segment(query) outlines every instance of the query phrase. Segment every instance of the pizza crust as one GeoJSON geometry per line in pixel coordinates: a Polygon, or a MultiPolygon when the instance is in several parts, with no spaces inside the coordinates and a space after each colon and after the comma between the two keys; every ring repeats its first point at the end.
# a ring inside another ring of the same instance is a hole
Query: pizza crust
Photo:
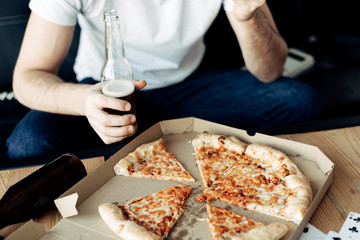
{"type": "Polygon", "coordinates": [[[247,144],[232,136],[228,137],[221,135],[205,133],[198,135],[192,142],[194,148],[199,150],[202,148],[213,147],[217,149],[224,148],[238,153],[241,155],[243,154],[246,148],[247,144]]]}
{"type": "Polygon", "coordinates": [[[286,186],[291,190],[293,194],[288,197],[286,207],[282,211],[282,216],[287,220],[291,220],[298,224],[300,223],[306,212],[312,200],[312,190],[310,186],[308,178],[302,174],[298,168],[284,153],[269,146],[260,144],[251,144],[247,146],[245,151],[245,155],[255,159],[261,159],[268,162],[272,164],[272,166],[278,169],[286,169],[289,171],[285,174],[289,174],[283,178],[286,186]]]}
{"type": "Polygon", "coordinates": [[[131,221],[126,220],[121,209],[117,205],[110,203],[103,203],[98,208],[99,213],[104,221],[110,229],[123,239],[128,240],[136,240],[140,239],[149,240],[161,240],[162,238],[149,231],[143,227],[131,221]]]}
{"type": "Polygon", "coordinates": [[[130,176],[128,170],[129,166],[130,168],[131,163],[136,161],[136,156],[132,153],[131,153],[117,163],[114,168],[114,170],[117,175],[130,176]]]}
{"type": "Polygon", "coordinates": [[[259,226],[251,230],[240,237],[235,237],[231,240],[276,240],[280,239],[286,234],[289,229],[289,227],[288,226],[284,224],[279,222],[275,222],[268,225],[263,226],[259,226]]]}
{"type": "Polygon", "coordinates": [[[246,149],[245,151],[245,155],[255,159],[261,159],[265,162],[271,163],[272,166],[276,168],[281,168],[281,165],[285,163],[286,164],[290,166],[295,166],[296,168],[292,170],[296,170],[298,168],[291,161],[284,153],[271,147],[267,145],[259,144],[249,144],[246,149]]]}

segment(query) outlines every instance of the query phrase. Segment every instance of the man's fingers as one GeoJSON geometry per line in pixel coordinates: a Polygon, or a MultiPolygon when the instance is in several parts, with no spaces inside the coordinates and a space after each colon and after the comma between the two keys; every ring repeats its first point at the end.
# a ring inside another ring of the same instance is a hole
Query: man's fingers
{"type": "Polygon", "coordinates": [[[91,124],[93,128],[105,144],[109,144],[123,140],[125,137],[131,135],[134,131],[135,129],[133,125],[127,125],[119,127],[108,127],[103,125],[96,121],[92,121],[91,124]]]}
{"type": "Polygon", "coordinates": [[[146,85],[147,84],[146,81],[142,80],[135,80],[134,83],[135,89],[138,90],[143,89],[146,85]]]}
{"type": "Polygon", "coordinates": [[[128,125],[132,125],[136,120],[136,118],[135,116],[131,114],[123,115],[111,115],[105,112],[98,117],[98,122],[103,125],[109,127],[116,127],[128,125]]]}
{"type": "Polygon", "coordinates": [[[108,108],[111,109],[122,111],[129,111],[131,108],[132,107],[130,103],[124,100],[101,94],[98,97],[95,101],[99,108],[104,109],[108,108]]]}

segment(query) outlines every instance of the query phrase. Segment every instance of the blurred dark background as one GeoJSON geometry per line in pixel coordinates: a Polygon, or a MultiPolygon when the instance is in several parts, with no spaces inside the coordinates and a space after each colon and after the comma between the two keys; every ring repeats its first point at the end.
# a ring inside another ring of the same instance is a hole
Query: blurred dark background
{"type": "MultiPolygon", "coordinates": [[[[360,121],[360,30],[358,26],[360,18],[355,0],[345,0],[340,2],[332,0],[325,1],[321,0],[316,1],[304,0],[268,0],[267,2],[270,8],[281,35],[284,37],[289,47],[298,49],[312,55],[316,61],[314,67],[300,75],[296,78],[312,85],[321,92],[327,103],[327,109],[325,113],[319,120],[264,129],[257,129],[253,130],[269,134],[280,134],[313,131],[359,125],[360,121]]],[[[232,34],[224,12],[220,12],[218,17],[208,33],[206,40],[208,51],[203,64],[207,67],[213,67],[221,65],[225,68],[242,66],[243,62],[227,61],[230,55],[240,51],[235,38],[232,34]],[[226,38],[217,38],[221,35],[226,35],[226,38]]]]}

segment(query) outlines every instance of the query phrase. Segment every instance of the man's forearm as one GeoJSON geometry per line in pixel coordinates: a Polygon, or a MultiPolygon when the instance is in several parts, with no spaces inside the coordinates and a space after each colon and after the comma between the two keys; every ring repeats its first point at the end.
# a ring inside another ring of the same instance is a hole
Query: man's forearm
{"type": "MultiPolygon", "coordinates": [[[[268,18],[267,7],[262,7],[257,10],[253,17],[245,21],[240,21],[235,18],[235,16],[228,16],[233,27],[242,51],[245,63],[250,72],[252,72],[260,81],[269,82],[274,80],[282,74],[284,64],[287,54],[287,46],[284,40],[279,34],[268,18]]],[[[231,11],[228,15],[233,13],[231,11]]]]}
{"type": "Polygon", "coordinates": [[[53,74],[38,70],[28,70],[23,72],[14,74],[14,93],[19,102],[32,109],[55,113],[73,115],[84,115],[84,97],[90,86],[83,84],[66,83],[53,74]],[[20,79],[15,79],[16,78],[22,78],[20,79]]]}

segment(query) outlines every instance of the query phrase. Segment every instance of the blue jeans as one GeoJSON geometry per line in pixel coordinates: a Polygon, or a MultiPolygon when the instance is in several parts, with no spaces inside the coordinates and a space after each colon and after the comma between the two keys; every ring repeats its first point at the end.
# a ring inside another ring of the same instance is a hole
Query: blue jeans
{"type": "MultiPolygon", "coordinates": [[[[191,116],[243,129],[273,126],[290,123],[310,120],[319,116],[325,108],[323,100],[318,92],[313,88],[297,80],[283,77],[272,83],[262,83],[248,72],[240,70],[204,70],[196,72],[180,83],[160,89],[136,92],[137,116],[139,127],[139,133],[155,123],[162,120],[191,116]]],[[[91,127],[85,117],[60,115],[31,110],[18,124],[7,141],[9,158],[15,158],[38,155],[58,151],[64,151],[68,152],[74,149],[88,148],[104,144],[91,127]]],[[[97,83],[92,79],[85,79],[82,83],[97,83]]]]}

